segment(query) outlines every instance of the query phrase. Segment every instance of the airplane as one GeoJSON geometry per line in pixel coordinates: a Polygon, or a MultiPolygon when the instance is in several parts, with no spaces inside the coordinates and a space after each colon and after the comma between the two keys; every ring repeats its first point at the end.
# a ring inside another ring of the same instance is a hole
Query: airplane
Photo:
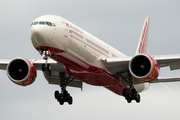
{"type": "Polygon", "coordinates": [[[26,86],[32,84],[35,80],[37,75],[36,71],[38,70],[43,72],[45,78],[49,84],[59,85],[61,88],[61,92],[57,91],[54,92],[55,99],[62,105],[66,102],[71,106],[73,102],[73,98],[67,90],[67,86],[74,87],[82,89],[83,85],[83,82],[91,85],[98,86],[102,86],[113,92],[118,95],[123,96],[129,104],[134,100],[140,104],[141,98],[139,93],[148,89],[151,83],[168,82],[173,82],[180,81],[180,78],[173,77],[171,78],[159,78],[160,68],[163,67],[169,66],[171,70],[180,69],[180,55],[159,55],[153,56],[146,54],[147,46],[149,26],[150,19],[147,15],[144,22],[136,52],[134,56],[127,56],[89,33],[74,24],[63,18],[59,16],[55,15],[45,15],[37,18],[33,21],[30,27],[30,33],[31,41],[34,47],[44,59],[27,59],[22,57],[18,57],[13,59],[0,59],[0,70],[6,70],[8,78],[14,83],[21,86],[26,86]]]}

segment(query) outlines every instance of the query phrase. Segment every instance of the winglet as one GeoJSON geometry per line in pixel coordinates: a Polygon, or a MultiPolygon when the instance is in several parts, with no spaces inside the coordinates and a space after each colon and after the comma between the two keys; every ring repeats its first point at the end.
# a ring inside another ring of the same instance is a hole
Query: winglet
{"type": "Polygon", "coordinates": [[[147,16],[144,22],[144,23],[140,37],[138,45],[136,52],[136,54],[145,53],[146,53],[147,49],[148,34],[149,28],[149,24],[150,18],[147,16]]]}

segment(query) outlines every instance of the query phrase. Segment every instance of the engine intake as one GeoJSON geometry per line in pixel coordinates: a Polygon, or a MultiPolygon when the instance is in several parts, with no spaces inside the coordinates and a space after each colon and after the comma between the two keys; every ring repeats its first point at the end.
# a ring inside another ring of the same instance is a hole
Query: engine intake
{"type": "Polygon", "coordinates": [[[8,64],[7,69],[7,75],[11,81],[15,83],[16,84],[24,86],[32,84],[35,80],[37,75],[36,70],[33,64],[28,60],[24,58],[16,58],[14,59],[8,64]]]}
{"type": "Polygon", "coordinates": [[[129,64],[129,69],[131,74],[137,79],[144,82],[151,82],[156,79],[157,79],[157,78],[159,75],[159,70],[160,72],[159,66],[156,60],[153,59],[150,55],[144,54],[139,54],[132,58],[129,64]]]}

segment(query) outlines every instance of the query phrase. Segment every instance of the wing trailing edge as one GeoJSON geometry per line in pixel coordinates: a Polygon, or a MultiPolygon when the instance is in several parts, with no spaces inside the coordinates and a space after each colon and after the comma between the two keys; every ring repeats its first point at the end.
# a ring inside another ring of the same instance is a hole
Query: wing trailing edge
{"type": "Polygon", "coordinates": [[[180,81],[180,77],[166,77],[162,78],[159,78],[156,80],[150,83],[154,83],[167,82],[179,82],[180,81]]]}

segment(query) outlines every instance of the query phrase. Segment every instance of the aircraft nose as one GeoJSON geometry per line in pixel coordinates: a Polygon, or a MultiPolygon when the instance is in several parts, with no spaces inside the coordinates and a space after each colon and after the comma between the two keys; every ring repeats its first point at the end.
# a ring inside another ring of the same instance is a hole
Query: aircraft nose
{"type": "Polygon", "coordinates": [[[51,39],[52,35],[50,35],[50,30],[45,27],[47,26],[40,26],[36,25],[38,26],[31,26],[30,31],[30,35],[33,46],[36,48],[40,46],[46,46],[51,39]]]}

